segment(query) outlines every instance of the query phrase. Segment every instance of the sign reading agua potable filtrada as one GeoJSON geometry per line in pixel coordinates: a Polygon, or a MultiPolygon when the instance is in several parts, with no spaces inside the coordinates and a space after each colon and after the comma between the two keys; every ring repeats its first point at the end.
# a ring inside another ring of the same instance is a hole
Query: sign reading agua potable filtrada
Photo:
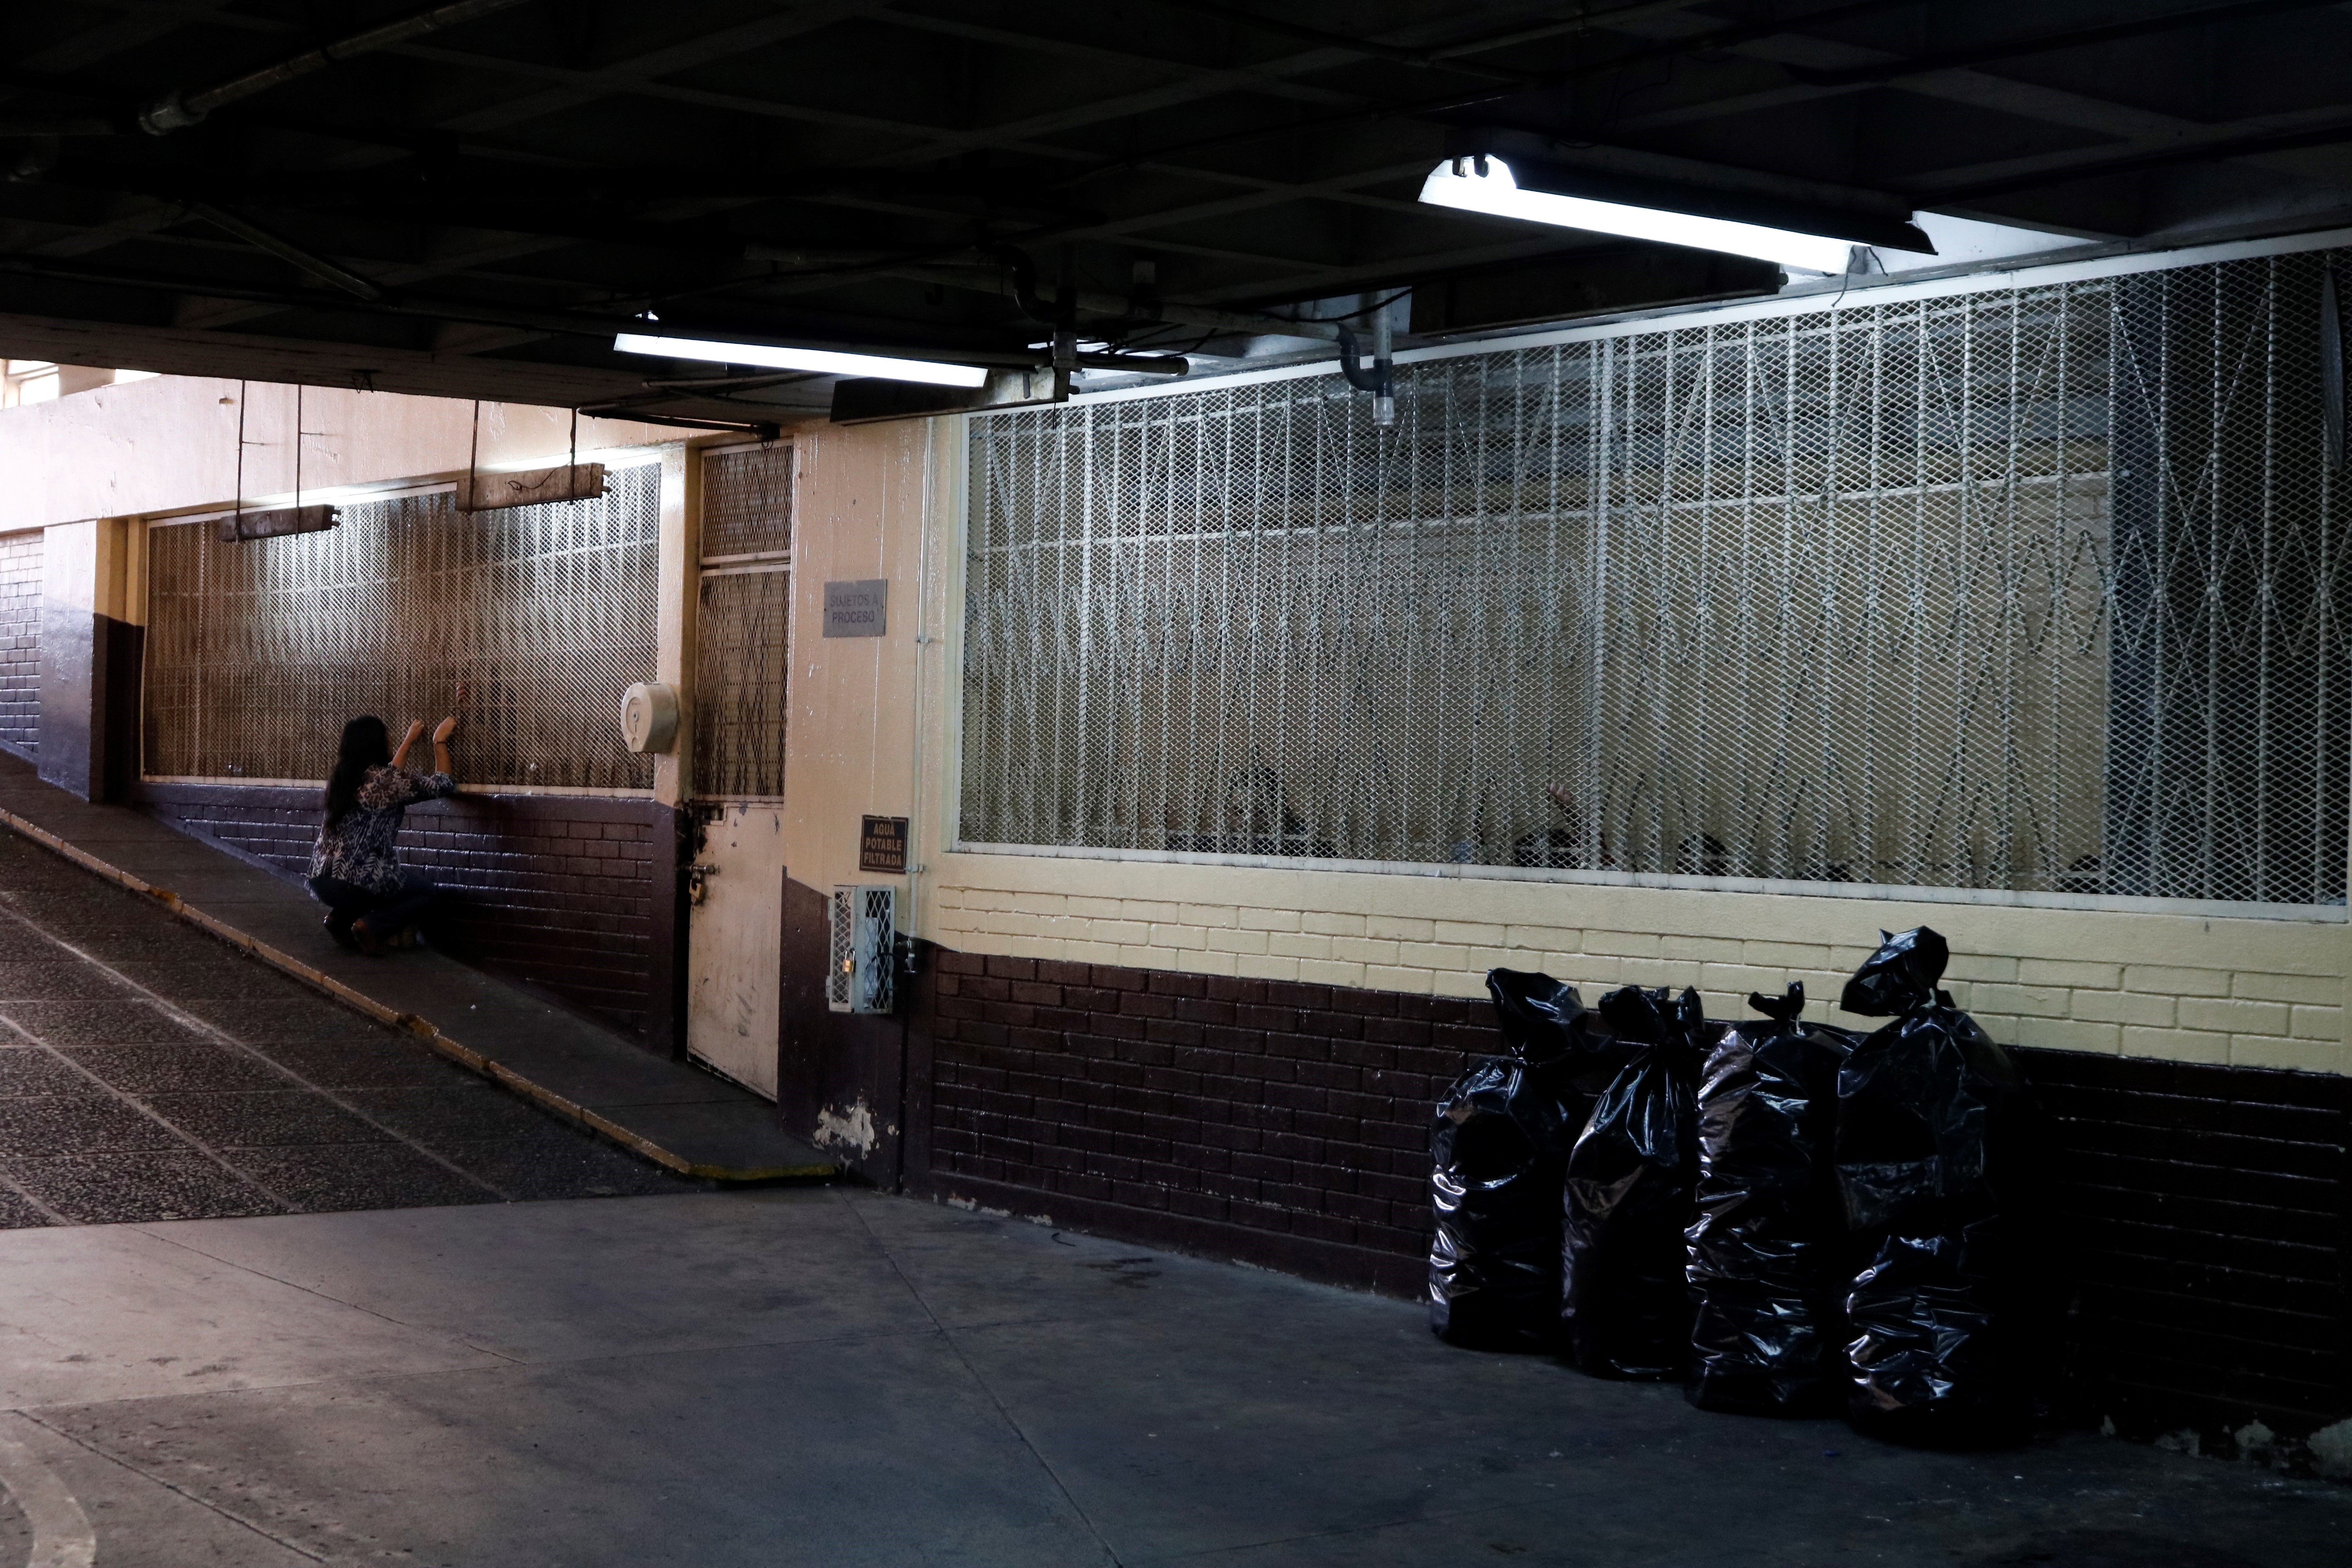
{"type": "Polygon", "coordinates": [[[867,816],[863,818],[859,858],[859,870],[868,872],[904,873],[907,866],[908,818],[867,816]]]}

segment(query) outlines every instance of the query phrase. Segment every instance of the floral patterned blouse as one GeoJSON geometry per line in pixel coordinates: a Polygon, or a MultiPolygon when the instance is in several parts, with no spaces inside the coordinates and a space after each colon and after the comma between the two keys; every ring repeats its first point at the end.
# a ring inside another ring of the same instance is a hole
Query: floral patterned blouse
{"type": "Polygon", "coordinates": [[[401,875],[394,845],[408,805],[454,795],[455,779],[446,773],[421,774],[388,765],[370,768],[357,793],[357,804],[334,826],[320,826],[310,870],[310,877],[329,877],[380,894],[398,891],[401,875]]]}

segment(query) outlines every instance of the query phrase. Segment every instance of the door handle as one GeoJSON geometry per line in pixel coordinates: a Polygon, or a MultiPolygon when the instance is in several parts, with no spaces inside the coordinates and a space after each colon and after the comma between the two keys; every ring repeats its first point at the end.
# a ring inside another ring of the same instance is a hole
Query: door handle
{"type": "Polygon", "coordinates": [[[690,905],[698,906],[705,900],[708,879],[719,874],[720,868],[714,865],[698,863],[688,868],[688,892],[690,905]]]}

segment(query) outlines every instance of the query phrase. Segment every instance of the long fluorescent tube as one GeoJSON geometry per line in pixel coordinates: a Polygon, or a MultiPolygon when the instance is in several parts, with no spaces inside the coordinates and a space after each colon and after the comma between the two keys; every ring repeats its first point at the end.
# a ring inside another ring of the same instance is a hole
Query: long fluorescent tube
{"type": "Polygon", "coordinates": [[[983,368],[940,363],[800,348],[624,333],[614,338],[615,352],[671,358],[898,381],[962,388],[977,388],[986,384],[987,373],[983,368]]]}
{"type": "Polygon", "coordinates": [[[1519,188],[1507,163],[1489,155],[1482,176],[1471,159],[1441,163],[1426,177],[1421,201],[1494,215],[1703,249],[1748,256],[1819,272],[1846,272],[1853,247],[1848,240],[1802,234],[1755,225],[1519,188]]]}

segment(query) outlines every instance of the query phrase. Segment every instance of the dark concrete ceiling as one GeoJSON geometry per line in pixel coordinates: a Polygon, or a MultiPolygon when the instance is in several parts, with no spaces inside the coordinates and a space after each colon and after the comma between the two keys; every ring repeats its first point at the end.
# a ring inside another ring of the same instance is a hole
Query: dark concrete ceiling
{"type": "Polygon", "coordinates": [[[1418,205],[1418,184],[1437,158],[1491,136],[1498,148],[1695,192],[1747,194],[1882,216],[1925,208],[2112,240],[2321,226],[2352,206],[2352,6],[2285,0],[1911,0],[1538,4],[1521,0],[512,0],[443,7],[455,25],[327,53],[162,135],[139,128],[152,111],[419,11],[417,5],[279,0],[50,0],[1,16],[0,351],[15,356],[572,405],[635,395],[648,411],[729,417],[710,396],[644,385],[665,372],[611,352],[611,333],[647,310],[678,332],[1019,361],[1053,331],[1022,311],[1002,246],[1033,256],[1048,294],[1066,278],[1088,297],[1087,337],[1180,349],[1291,303],[1517,268],[1556,285],[1583,265],[1626,272],[1624,243],[1418,205]],[[1157,277],[1137,300],[1138,262],[1157,277]]]}

